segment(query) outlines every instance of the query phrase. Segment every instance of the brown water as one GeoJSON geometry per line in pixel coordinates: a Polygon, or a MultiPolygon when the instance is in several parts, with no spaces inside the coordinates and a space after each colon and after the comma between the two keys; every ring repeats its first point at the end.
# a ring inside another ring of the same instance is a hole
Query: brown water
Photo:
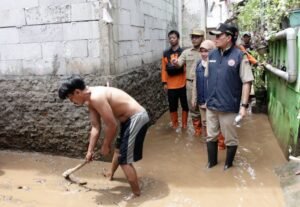
{"type": "Polygon", "coordinates": [[[156,124],[149,129],[144,147],[144,159],[135,165],[143,187],[141,197],[126,202],[123,198],[131,192],[121,169],[117,170],[115,181],[108,181],[100,174],[103,167],[109,168],[109,163],[96,161],[86,166],[74,174],[79,178],[89,182],[86,186],[71,184],[62,177],[61,173],[67,169],[75,166],[82,161],[68,158],[31,153],[0,151],[0,207],[7,207],[15,206],[22,207],[56,207],[109,206],[194,207],[211,207],[215,206],[232,207],[279,207],[284,206],[283,194],[279,184],[279,180],[274,173],[274,168],[286,163],[272,132],[266,115],[251,115],[244,120],[242,128],[239,129],[240,141],[234,167],[224,172],[223,168],[226,151],[219,151],[219,164],[210,170],[205,168],[207,160],[206,146],[200,139],[192,136],[192,128],[184,132],[172,130],[169,126],[169,117],[166,113],[156,124]]]}

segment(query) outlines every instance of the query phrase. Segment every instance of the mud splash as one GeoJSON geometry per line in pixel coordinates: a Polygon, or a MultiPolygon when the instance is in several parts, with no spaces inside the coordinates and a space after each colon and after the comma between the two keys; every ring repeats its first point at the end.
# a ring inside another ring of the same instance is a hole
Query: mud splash
{"type": "Polygon", "coordinates": [[[239,130],[240,144],[233,168],[224,172],[223,168],[226,151],[219,151],[219,164],[210,170],[205,168],[207,159],[205,143],[198,138],[193,137],[191,125],[187,131],[173,130],[168,126],[169,118],[166,113],[156,124],[149,129],[144,147],[144,159],[135,165],[142,184],[142,196],[130,201],[124,201],[124,197],[131,192],[121,169],[116,170],[115,181],[109,181],[101,175],[102,167],[109,168],[109,163],[96,161],[86,166],[76,173],[76,176],[88,182],[84,187],[70,183],[61,176],[62,172],[79,164],[81,160],[35,153],[0,151],[0,206],[48,207],[59,206],[69,207],[94,206],[160,206],[175,207],[212,206],[251,207],[255,206],[278,207],[284,206],[283,194],[279,184],[279,180],[274,173],[274,168],[286,162],[275,139],[266,116],[262,115],[252,115],[244,120],[242,126],[239,130]]]}

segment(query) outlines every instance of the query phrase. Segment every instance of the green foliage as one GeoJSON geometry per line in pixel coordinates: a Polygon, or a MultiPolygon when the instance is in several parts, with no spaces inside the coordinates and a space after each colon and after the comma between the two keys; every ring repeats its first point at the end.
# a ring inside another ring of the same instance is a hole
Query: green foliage
{"type": "Polygon", "coordinates": [[[283,18],[288,16],[288,12],[293,9],[300,8],[300,0],[247,0],[244,6],[234,6],[234,13],[238,14],[237,17],[237,22],[240,30],[245,31],[256,31],[262,34],[260,36],[266,35],[267,31],[267,35],[280,30],[280,24],[283,18]]]}
{"type": "MultiPolygon", "coordinates": [[[[253,84],[255,89],[262,88],[266,86],[265,79],[264,81],[265,75],[265,69],[263,65],[259,65],[255,67],[254,66],[253,72],[254,80],[253,84]]],[[[260,55],[258,52],[252,50],[251,55],[257,59],[259,63],[261,63],[265,64],[267,61],[267,54],[260,55]]]]}

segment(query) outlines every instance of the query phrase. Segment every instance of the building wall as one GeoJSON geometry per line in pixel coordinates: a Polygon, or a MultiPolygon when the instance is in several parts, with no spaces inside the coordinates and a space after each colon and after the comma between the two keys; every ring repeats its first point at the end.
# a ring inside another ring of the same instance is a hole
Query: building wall
{"type": "Polygon", "coordinates": [[[102,51],[101,43],[105,37],[101,37],[102,29],[102,1],[94,0],[55,0],[0,0],[0,75],[40,75],[57,74],[84,73],[98,72],[103,73],[104,68],[100,65],[104,65],[106,60],[101,57],[102,51]]]}
{"type": "MultiPolygon", "coordinates": [[[[273,130],[284,153],[288,156],[288,150],[291,146],[294,155],[300,155],[300,97],[300,46],[299,42],[300,36],[300,31],[298,31],[298,77],[296,83],[289,84],[285,81],[274,75],[270,73],[267,73],[267,80],[268,102],[268,111],[269,117],[273,130]]],[[[286,41],[278,41],[274,42],[269,42],[270,50],[270,55],[273,65],[279,68],[283,65],[287,67],[287,48],[286,41]]]]}
{"type": "Polygon", "coordinates": [[[152,1],[148,0],[138,0],[126,1],[114,0],[110,1],[112,6],[99,0],[28,0],[20,2],[16,0],[1,0],[0,5],[0,39],[0,75],[39,75],[80,73],[81,74],[95,73],[106,74],[118,74],[159,60],[164,49],[168,47],[167,34],[171,29],[177,29],[178,2],[167,0],[152,1]],[[103,9],[107,9],[108,13],[112,18],[113,24],[107,24],[103,18],[103,9]]]}
{"type": "Polygon", "coordinates": [[[116,9],[113,13],[118,14],[113,17],[116,21],[113,28],[113,35],[116,46],[114,47],[115,73],[121,73],[131,68],[141,67],[143,64],[147,64],[156,61],[160,60],[163,50],[168,47],[167,34],[171,29],[177,29],[178,21],[177,17],[178,13],[178,1],[166,0],[155,1],[147,0],[140,0],[122,1],[120,0],[115,2],[116,9]]]}
{"type": "Polygon", "coordinates": [[[200,0],[183,0],[182,3],[183,3],[182,8],[182,46],[185,47],[190,47],[192,46],[190,36],[191,30],[196,27],[201,28],[204,32],[206,27],[205,8],[205,2],[204,0],[198,1],[200,0]]]}

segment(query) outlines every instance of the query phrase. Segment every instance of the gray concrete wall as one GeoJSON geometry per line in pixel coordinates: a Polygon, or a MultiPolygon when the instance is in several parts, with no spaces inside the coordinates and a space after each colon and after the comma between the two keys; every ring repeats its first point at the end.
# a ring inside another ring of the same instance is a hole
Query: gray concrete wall
{"type": "MultiPolygon", "coordinates": [[[[0,106],[0,149],[9,149],[30,150],[79,157],[83,157],[87,149],[90,126],[87,109],[84,107],[76,107],[68,101],[61,101],[58,97],[57,90],[61,76],[19,76],[18,78],[14,77],[10,77],[0,78],[0,89],[1,87],[0,106]]],[[[119,76],[108,76],[84,75],[85,80],[88,85],[104,85],[108,80],[111,86],[121,88],[130,94],[146,108],[149,113],[152,123],[160,117],[167,107],[166,98],[161,86],[157,81],[160,77],[160,69],[158,64],[150,64],[145,67],[119,76]]]]}
{"type": "Polygon", "coordinates": [[[183,5],[182,8],[182,46],[185,47],[190,47],[192,46],[190,36],[191,30],[196,27],[203,29],[204,32],[206,27],[205,8],[205,1],[203,0],[182,0],[183,5]]]}
{"type": "Polygon", "coordinates": [[[178,1],[168,0],[158,0],[154,1],[150,0],[136,0],[124,1],[122,0],[115,3],[117,9],[114,12],[116,21],[114,24],[113,32],[114,42],[116,45],[114,49],[115,71],[117,73],[121,73],[132,68],[140,67],[144,64],[153,63],[151,62],[160,60],[163,50],[168,47],[167,34],[171,29],[178,29],[178,21],[177,17],[178,13],[178,1]]]}
{"type": "Polygon", "coordinates": [[[102,31],[102,1],[94,0],[13,0],[0,0],[0,75],[39,75],[81,73],[101,72],[105,69],[100,65],[104,65],[106,60],[102,58],[101,54],[103,51],[101,45],[102,39],[101,35],[102,31]]]}

